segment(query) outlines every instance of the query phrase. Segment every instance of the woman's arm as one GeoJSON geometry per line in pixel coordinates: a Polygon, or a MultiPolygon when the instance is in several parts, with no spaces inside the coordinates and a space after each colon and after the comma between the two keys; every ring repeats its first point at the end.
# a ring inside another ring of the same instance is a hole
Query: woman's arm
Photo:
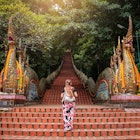
{"type": "Polygon", "coordinates": [[[77,90],[73,87],[71,87],[74,95],[75,97],[79,97],[78,96],[77,90]]]}
{"type": "Polygon", "coordinates": [[[74,87],[73,89],[73,92],[75,97],[79,97],[78,96],[77,89],[76,91],[74,87]]]}
{"type": "Polygon", "coordinates": [[[78,95],[77,91],[74,91],[74,96],[77,97],[78,97],[78,95]]]}
{"type": "Polygon", "coordinates": [[[62,99],[64,97],[64,93],[62,91],[61,96],[62,99]]]}
{"type": "Polygon", "coordinates": [[[65,97],[64,96],[64,88],[61,93],[61,98],[65,97]]]}

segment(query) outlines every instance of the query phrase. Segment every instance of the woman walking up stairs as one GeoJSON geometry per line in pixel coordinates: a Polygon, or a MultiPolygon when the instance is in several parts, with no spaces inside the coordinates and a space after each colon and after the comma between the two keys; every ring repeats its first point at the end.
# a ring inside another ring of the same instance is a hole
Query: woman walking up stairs
{"type": "Polygon", "coordinates": [[[64,64],[59,74],[52,84],[51,88],[47,90],[45,94],[41,104],[37,105],[22,107],[15,107],[9,112],[0,112],[0,140],[26,140],[58,140],[90,140],[140,140],[140,112],[133,110],[133,112],[130,110],[126,110],[122,108],[114,108],[103,106],[93,105],[89,93],[83,87],[80,81],[75,74],[73,69],[71,60],[70,53],[66,53],[64,60],[64,64]],[[74,116],[73,125],[73,129],[70,131],[64,132],[64,125],[62,113],[62,108],[60,95],[62,90],[64,86],[65,80],[70,78],[72,80],[73,84],[76,89],[78,93],[78,97],[76,101],[76,111],[74,116]]]}

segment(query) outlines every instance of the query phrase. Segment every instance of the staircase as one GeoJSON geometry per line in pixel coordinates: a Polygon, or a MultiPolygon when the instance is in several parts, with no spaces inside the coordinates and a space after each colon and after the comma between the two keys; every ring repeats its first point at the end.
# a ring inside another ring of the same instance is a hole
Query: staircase
{"type": "Polygon", "coordinates": [[[93,105],[89,94],[83,87],[81,83],[75,74],[73,70],[69,53],[66,53],[64,60],[64,64],[61,71],[58,76],[54,81],[50,89],[47,90],[42,100],[41,104],[31,106],[21,107],[14,107],[11,111],[7,112],[0,112],[0,140],[14,140],[18,139],[23,140],[27,139],[30,140],[34,139],[37,140],[63,140],[67,139],[74,140],[105,140],[140,140],[140,109],[129,109],[117,108],[95,105],[93,105]],[[64,85],[64,81],[68,78],[72,79],[73,85],[77,90],[79,95],[76,101],[76,110],[74,118],[74,128],[72,131],[64,132],[63,123],[60,95],[64,85]]]}
{"type": "Polygon", "coordinates": [[[51,87],[51,89],[47,90],[46,93],[43,98],[42,103],[43,104],[61,104],[61,97],[60,99],[61,92],[63,89],[65,82],[66,79],[71,79],[73,84],[73,85],[78,92],[78,97],[76,101],[76,104],[87,104],[91,105],[92,103],[92,101],[90,95],[83,87],[80,81],[76,75],[74,71],[72,66],[71,57],[69,53],[67,53],[64,58],[64,64],[61,71],[60,71],[59,75],[54,81],[51,87]]]}

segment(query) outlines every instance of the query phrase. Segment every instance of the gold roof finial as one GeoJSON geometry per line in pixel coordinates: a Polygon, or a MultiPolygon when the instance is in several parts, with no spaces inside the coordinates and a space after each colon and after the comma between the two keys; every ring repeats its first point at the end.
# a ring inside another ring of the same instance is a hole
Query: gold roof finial
{"type": "Polygon", "coordinates": [[[117,48],[120,52],[121,51],[121,47],[120,36],[118,36],[118,43],[117,48]]]}
{"type": "Polygon", "coordinates": [[[114,46],[113,48],[114,56],[116,56],[116,51],[114,46]]]}
{"type": "Polygon", "coordinates": [[[114,67],[114,64],[112,59],[113,59],[111,55],[110,62],[110,66],[113,70],[114,67]]]}
{"type": "Polygon", "coordinates": [[[118,44],[116,49],[116,53],[119,57],[121,53],[122,48],[121,50],[121,45],[120,36],[118,36],[118,44]]]}
{"type": "Polygon", "coordinates": [[[128,42],[132,42],[133,41],[132,30],[133,26],[132,28],[132,19],[130,15],[129,18],[129,24],[128,31],[126,35],[127,40],[128,42]]]}

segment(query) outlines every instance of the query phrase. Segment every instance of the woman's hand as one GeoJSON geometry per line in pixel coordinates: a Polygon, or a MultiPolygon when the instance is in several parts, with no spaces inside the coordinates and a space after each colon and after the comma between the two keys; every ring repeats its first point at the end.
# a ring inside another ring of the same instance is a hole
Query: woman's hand
{"type": "Polygon", "coordinates": [[[78,95],[77,91],[74,91],[74,96],[77,97],[78,97],[78,95]]]}
{"type": "Polygon", "coordinates": [[[61,93],[61,98],[65,97],[64,96],[64,93],[61,93]]]}

